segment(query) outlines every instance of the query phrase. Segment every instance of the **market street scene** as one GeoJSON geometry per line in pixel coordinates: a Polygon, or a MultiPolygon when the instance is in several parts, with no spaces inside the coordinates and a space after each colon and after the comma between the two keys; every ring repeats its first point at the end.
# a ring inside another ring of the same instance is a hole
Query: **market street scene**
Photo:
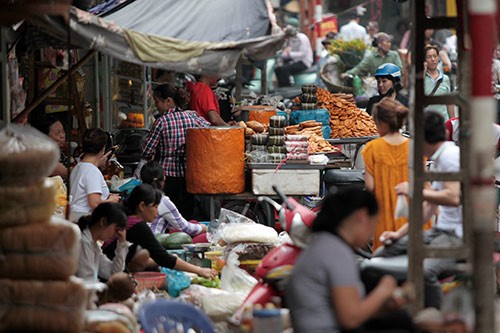
{"type": "Polygon", "coordinates": [[[0,332],[151,333],[500,333],[500,0],[0,0],[0,332]]]}

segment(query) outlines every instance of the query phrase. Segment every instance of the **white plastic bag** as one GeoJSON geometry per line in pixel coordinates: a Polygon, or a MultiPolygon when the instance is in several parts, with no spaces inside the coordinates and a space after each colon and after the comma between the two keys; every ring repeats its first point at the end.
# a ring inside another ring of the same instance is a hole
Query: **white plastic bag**
{"type": "Polygon", "coordinates": [[[397,196],[396,206],[395,209],[395,213],[394,215],[395,219],[404,218],[408,218],[409,216],[409,209],[406,197],[406,196],[401,194],[397,196]]]}
{"type": "Polygon", "coordinates": [[[239,267],[238,255],[235,253],[230,253],[227,260],[225,265],[222,270],[221,274],[220,285],[221,289],[230,292],[241,292],[245,294],[245,296],[249,294],[258,281],[248,273],[244,270],[239,267]]]}

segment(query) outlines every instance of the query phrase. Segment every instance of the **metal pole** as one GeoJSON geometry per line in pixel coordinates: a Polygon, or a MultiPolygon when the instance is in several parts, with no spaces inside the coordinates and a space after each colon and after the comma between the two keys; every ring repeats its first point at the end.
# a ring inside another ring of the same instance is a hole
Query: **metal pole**
{"type": "Polygon", "coordinates": [[[149,100],[148,91],[150,86],[152,89],[152,82],[151,67],[145,67],[146,76],[146,80],[144,83],[144,126],[145,128],[149,128],[150,122],[150,118],[148,113],[149,107],[149,100]]]}
{"type": "Polygon", "coordinates": [[[242,65],[243,60],[241,56],[240,57],[236,65],[235,87],[235,96],[236,100],[241,100],[242,90],[242,82],[243,68],[242,70],[243,63],[242,65]]]}
{"type": "Polygon", "coordinates": [[[111,100],[112,96],[110,90],[112,83],[110,80],[110,57],[106,55],[103,55],[102,60],[102,67],[103,89],[103,107],[104,117],[103,128],[108,132],[111,128],[111,111],[112,113],[111,100]]]}
{"type": "Polygon", "coordinates": [[[492,56],[494,48],[494,40],[496,4],[495,0],[469,0],[468,6],[469,10],[468,16],[470,37],[472,43],[471,56],[471,65],[472,81],[470,107],[471,125],[471,139],[470,162],[472,212],[474,219],[472,230],[474,281],[475,327],[474,332],[479,333],[493,332],[495,328],[494,313],[494,282],[492,276],[492,254],[494,249],[493,236],[496,202],[495,191],[492,183],[493,175],[493,151],[492,147],[493,140],[492,125],[495,121],[495,101],[492,96],[491,85],[491,78],[492,56]]]}
{"type": "Polygon", "coordinates": [[[5,34],[5,28],[0,26],[0,63],[1,67],[0,71],[1,75],[2,103],[2,120],[6,123],[10,123],[11,119],[10,108],[10,92],[8,82],[8,58],[6,41],[5,34]]]}
{"type": "Polygon", "coordinates": [[[147,113],[148,109],[148,95],[147,97],[149,83],[148,74],[148,68],[145,66],[143,66],[143,112],[145,124],[145,128],[149,128],[149,118],[147,113]]]}
{"type": "Polygon", "coordinates": [[[99,56],[96,52],[94,59],[94,77],[95,99],[95,106],[94,110],[95,110],[93,117],[94,117],[94,122],[96,125],[96,127],[101,128],[101,118],[100,97],[100,89],[99,68],[99,56]]]}
{"type": "Polygon", "coordinates": [[[314,7],[315,8],[314,13],[314,27],[313,36],[315,36],[315,43],[316,57],[315,61],[319,59],[322,51],[322,47],[320,35],[320,23],[322,20],[322,0],[316,0],[316,3],[314,7]]]}
{"type": "Polygon", "coordinates": [[[425,2],[416,0],[411,3],[414,16],[414,29],[412,44],[412,63],[413,63],[411,76],[415,79],[410,84],[410,109],[414,111],[410,114],[410,125],[413,139],[410,144],[410,154],[411,162],[409,166],[410,192],[410,207],[408,257],[409,262],[408,273],[408,280],[414,285],[416,293],[416,299],[410,306],[410,312],[415,313],[424,307],[424,291],[423,270],[424,250],[422,229],[423,225],[423,214],[422,209],[424,176],[423,155],[424,130],[423,132],[424,115],[423,111],[424,83],[423,58],[425,2]]]}
{"type": "Polygon", "coordinates": [[[268,93],[268,82],[267,65],[267,61],[266,59],[263,63],[261,70],[261,94],[265,95],[266,94],[268,93]]]}

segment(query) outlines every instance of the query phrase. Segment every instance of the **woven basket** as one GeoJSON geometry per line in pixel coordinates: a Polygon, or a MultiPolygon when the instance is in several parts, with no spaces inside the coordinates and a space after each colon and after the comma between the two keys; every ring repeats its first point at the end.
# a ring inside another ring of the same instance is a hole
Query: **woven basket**
{"type": "Polygon", "coordinates": [[[330,92],[335,93],[346,93],[353,94],[354,90],[352,87],[345,86],[340,83],[340,72],[338,66],[334,63],[330,62],[323,65],[320,70],[320,76],[325,85],[330,92]],[[333,77],[337,77],[337,79],[334,83],[331,78],[333,77]]]}
{"type": "Polygon", "coordinates": [[[162,287],[164,283],[166,278],[166,274],[157,272],[138,272],[133,275],[137,284],[136,291],[140,291],[144,289],[149,289],[158,288],[162,287]]]}

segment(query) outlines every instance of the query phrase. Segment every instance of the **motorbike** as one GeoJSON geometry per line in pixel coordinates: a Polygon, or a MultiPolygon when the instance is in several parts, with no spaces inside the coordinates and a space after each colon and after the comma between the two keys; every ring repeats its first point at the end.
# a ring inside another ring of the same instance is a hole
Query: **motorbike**
{"type": "Polygon", "coordinates": [[[294,198],[288,197],[281,192],[275,185],[273,189],[282,201],[282,205],[268,197],[259,197],[258,200],[267,202],[278,212],[279,220],[282,230],[286,231],[289,237],[289,241],[285,241],[280,246],[276,247],[267,254],[256,268],[254,276],[258,278],[258,282],[246,298],[244,302],[231,318],[231,322],[236,323],[240,323],[244,311],[247,307],[251,307],[256,304],[266,305],[274,297],[283,297],[288,278],[291,273],[295,263],[302,250],[308,245],[312,234],[311,229],[313,222],[316,217],[316,212],[298,203],[294,198]]]}

